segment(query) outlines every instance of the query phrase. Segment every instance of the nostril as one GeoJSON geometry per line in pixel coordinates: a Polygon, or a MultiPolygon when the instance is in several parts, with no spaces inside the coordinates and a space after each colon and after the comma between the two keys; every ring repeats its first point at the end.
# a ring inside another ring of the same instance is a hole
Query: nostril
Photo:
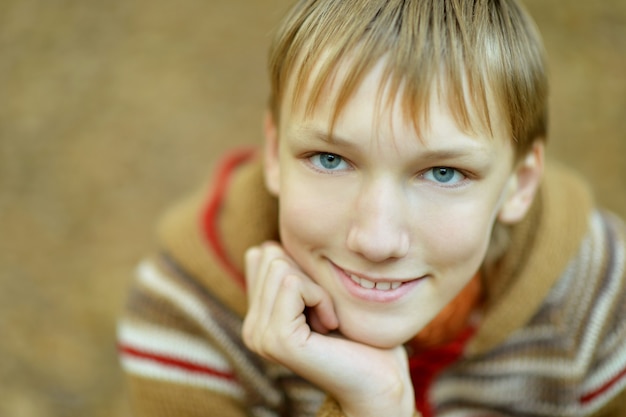
{"type": "Polygon", "coordinates": [[[353,228],[348,235],[347,242],[347,247],[352,251],[373,262],[382,262],[391,259],[403,258],[408,252],[410,243],[408,235],[405,231],[395,231],[388,229],[384,231],[366,230],[365,229],[353,228]]]}

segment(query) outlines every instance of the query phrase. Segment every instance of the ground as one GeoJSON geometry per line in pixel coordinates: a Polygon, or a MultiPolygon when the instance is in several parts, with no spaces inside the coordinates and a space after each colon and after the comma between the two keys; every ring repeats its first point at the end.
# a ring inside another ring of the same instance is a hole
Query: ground
{"type": "MultiPolygon", "coordinates": [[[[287,5],[287,0],[253,2],[246,0],[109,0],[100,2],[75,0],[3,0],[0,5],[0,303],[0,415],[23,417],[100,416],[130,416],[116,356],[115,325],[136,260],[155,247],[153,227],[160,212],[171,202],[205,179],[219,154],[230,147],[258,143],[267,89],[265,62],[269,33],[287,5]]],[[[527,0],[526,4],[544,36],[549,55],[551,83],[550,155],[576,167],[595,187],[597,199],[604,206],[626,218],[626,1],[527,0]]]]}

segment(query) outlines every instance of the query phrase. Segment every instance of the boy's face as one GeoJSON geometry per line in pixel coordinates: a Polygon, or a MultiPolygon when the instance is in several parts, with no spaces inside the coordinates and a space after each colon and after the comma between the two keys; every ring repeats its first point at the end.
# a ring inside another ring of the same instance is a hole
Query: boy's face
{"type": "MultiPolygon", "coordinates": [[[[405,342],[419,332],[470,280],[483,262],[494,222],[499,216],[508,220],[521,188],[519,170],[513,166],[513,147],[502,129],[496,129],[496,138],[469,135],[460,131],[445,104],[434,101],[429,116],[430,128],[424,128],[421,137],[404,121],[399,101],[392,107],[376,106],[382,68],[379,64],[366,78],[346,106],[334,128],[333,138],[328,138],[332,101],[323,98],[313,114],[306,118],[303,109],[283,105],[280,126],[266,125],[266,178],[269,189],[279,197],[281,238],[284,248],[306,274],[329,293],[334,303],[342,334],[353,340],[380,347],[393,347],[405,342]]],[[[332,98],[334,90],[332,85],[328,92],[332,98]]]]}

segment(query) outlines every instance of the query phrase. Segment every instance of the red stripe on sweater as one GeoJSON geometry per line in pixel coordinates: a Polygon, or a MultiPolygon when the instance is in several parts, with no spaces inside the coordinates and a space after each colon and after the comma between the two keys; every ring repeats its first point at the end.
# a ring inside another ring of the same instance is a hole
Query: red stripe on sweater
{"type": "Polygon", "coordinates": [[[596,389],[581,396],[579,402],[584,405],[589,403],[604,393],[612,387],[616,383],[624,377],[626,376],[626,369],[622,369],[621,371],[612,378],[596,389]]]}
{"type": "Polygon", "coordinates": [[[219,261],[226,270],[235,280],[241,287],[245,287],[245,278],[242,272],[232,263],[227,254],[223,244],[222,238],[218,229],[218,222],[219,214],[232,174],[239,165],[253,157],[256,152],[252,149],[240,149],[232,152],[223,159],[217,170],[214,186],[203,214],[202,223],[203,230],[208,243],[219,261]]]}
{"type": "Polygon", "coordinates": [[[416,407],[423,417],[430,417],[434,415],[428,396],[430,389],[438,374],[455,362],[461,357],[467,343],[475,333],[476,328],[468,326],[457,335],[456,338],[441,345],[428,348],[409,357],[409,367],[414,390],[416,407]]]}
{"type": "Polygon", "coordinates": [[[234,374],[217,370],[212,368],[187,361],[167,356],[144,351],[138,349],[127,345],[120,345],[119,350],[122,354],[133,357],[152,361],[167,366],[185,370],[190,372],[202,374],[231,381],[235,380],[234,374]]]}

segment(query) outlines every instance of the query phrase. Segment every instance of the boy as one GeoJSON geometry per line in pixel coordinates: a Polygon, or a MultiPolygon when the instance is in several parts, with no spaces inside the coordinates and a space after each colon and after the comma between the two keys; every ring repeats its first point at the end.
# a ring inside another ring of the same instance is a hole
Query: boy
{"type": "Polygon", "coordinates": [[[263,158],[248,152],[234,154],[223,163],[209,197],[203,192],[171,211],[161,227],[163,253],[140,266],[138,279],[119,329],[120,348],[138,415],[441,416],[447,415],[618,416],[626,410],[626,327],[621,324],[625,312],[625,228],[619,219],[594,210],[586,187],[563,169],[544,170],[547,89],[540,42],[530,19],[514,1],[403,0],[302,0],[296,4],[279,29],[270,56],[272,94],[266,122],[263,158]]]}

